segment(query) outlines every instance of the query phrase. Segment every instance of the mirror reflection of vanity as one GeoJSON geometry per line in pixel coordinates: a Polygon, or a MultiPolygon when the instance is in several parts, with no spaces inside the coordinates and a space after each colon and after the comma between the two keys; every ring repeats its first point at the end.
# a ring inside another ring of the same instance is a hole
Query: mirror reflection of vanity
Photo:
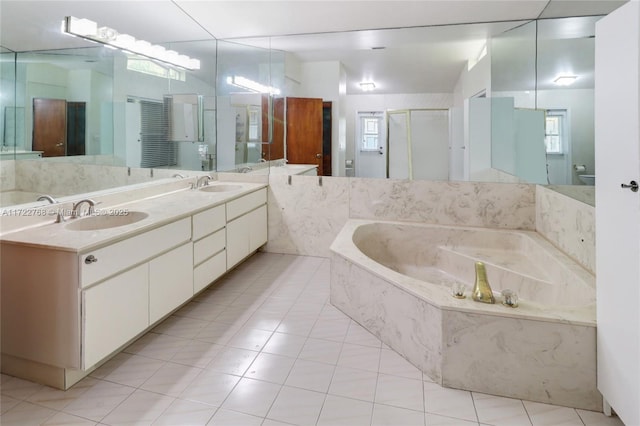
{"type": "MultiPolygon", "coordinates": [[[[258,167],[261,159],[276,160],[270,153],[277,123],[273,124],[274,94],[229,83],[229,77],[241,77],[281,91],[281,96],[320,97],[310,88],[321,83],[313,80],[322,70],[313,70],[314,64],[343,57],[368,54],[362,49],[337,51],[333,57],[300,48],[311,40],[337,35],[306,35],[243,40],[184,42],[169,46],[204,62],[199,72],[162,67],[104,48],[69,49],[62,51],[17,53],[2,51],[2,93],[13,93],[13,97],[2,98],[3,158],[11,151],[17,160],[23,152],[33,153],[33,99],[61,99],[69,103],[84,103],[85,154],[38,161],[70,161],[138,168],[145,167],[205,171],[237,171],[248,166],[258,167]],[[169,149],[152,151],[156,158],[151,162],[143,163],[142,125],[154,119],[154,114],[167,127],[167,134],[155,135],[169,149]],[[166,111],[167,99],[179,101],[170,116],[166,111]],[[187,130],[184,138],[177,137],[168,128],[187,130]],[[195,96],[195,102],[182,99],[187,95],[195,96]],[[14,64],[17,74],[12,76],[10,71],[14,64]]],[[[593,52],[592,26],[598,18],[568,18],[542,21],[496,23],[490,28],[476,24],[426,28],[369,31],[372,38],[378,33],[395,41],[386,50],[392,58],[394,50],[421,49],[430,41],[433,55],[456,46],[464,48],[458,59],[465,69],[458,83],[463,89],[407,88],[394,94],[357,94],[349,87],[344,94],[336,83],[334,117],[333,123],[334,175],[345,175],[345,161],[355,157],[357,111],[373,110],[390,111],[433,110],[446,111],[449,151],[460,150],[458,164],[451,160],[447,171],[451,178],[496,181],[519,181],[516,153],[521,152],[514,144],[519,112],[538,111],[535,120],[545,128],[535,127],[542,138],[535,150],[542,156],[534,183],[568,185],[582,184],[577,176],[593,170],[593,57],[581,53],[583,69],[567,70],[581,74],[574,87],[560,91],[548,83],[545,70],[555,63],[563,63],[571,52],[593,52]],[[563,128],[569,133],[570,149],[551,153],[545,148],[546,119],[550,111],[566,112],[563,128]],[[489,105],[481,115],[485,130],[472,131],[464,127],[465,118],[474,120],[475,102],[489,105]],[[487,38],[487,56],[468,70],[467,60],[476,58],[487,38]],[[489,170],[486,176],[473,176],[469,169],[489,170]],[[481,146],[470,139],[481,134],[486,138],[481,146]],[[467,168],[458,174],[453,173],[456,167],[467,168]],[[346,127],[339,131],[339,121],[346,122],[346,127]],[[504,114],[512,116],[508,126],[504,114]],[[494,140],[499,133],[503,136],[501,141],[494,140]]],[[[440,71],[458,77],[459,68],[440,71]]],[[[421,165],[421,159],[417,154],[413,161],[421,165]]],[[[430,73],[434,81],[439,74],[430,73]]]]}

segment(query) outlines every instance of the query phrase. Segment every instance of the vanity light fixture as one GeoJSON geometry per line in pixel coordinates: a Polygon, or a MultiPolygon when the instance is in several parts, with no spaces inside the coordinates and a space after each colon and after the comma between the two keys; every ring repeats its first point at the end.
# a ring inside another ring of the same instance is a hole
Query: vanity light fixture
{"type": "Polygon", "coordinates": [[[363,82],[359,83],[361,90],[365,91],[373,91],[375,88],[376,87],[374,82],[370,81],[368,82],[363,82]]]}
{"type": "Polygon", "coordinates": [[[225,80],[228,84],[255,92],[262,93],[267,93],[275,95],[279,95],[281,93],[280,89],[273,87],[264,85],[247,78],[240,76],[230,76],[225,80]]]}
{"type": "Polygon", "coordinates": [[[577,76],[571,75],[560,75],[554,79],[554,83],[560,86],[568,86],[574,83],[577,78],[577,76]]]}
{"type": "Polygon", "coordinates": [[[62,32],[71,35],[76,36],[91,41],[96,42],[131,53],[186,69],[193,70],[200,69],[200,61],[174,51],[168,50],[161,46],[152,44],[143,40],[138,40],[127,34],[121,34],[114,29],[107,27],[99,27],[97,23],[88,19],[66,16],[63,22],[62,32]]]}

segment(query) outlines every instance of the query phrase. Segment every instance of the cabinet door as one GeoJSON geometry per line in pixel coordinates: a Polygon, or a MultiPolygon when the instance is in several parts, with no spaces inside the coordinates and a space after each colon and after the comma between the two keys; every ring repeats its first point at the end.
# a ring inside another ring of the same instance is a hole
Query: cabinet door
{"type": "Polygon", "coordinates": [[[148,287],[148,264],[143,264],[133,269],[116,276],[82,292],[83,306],[82,310],[83,320],[83,369],[89,368],[120,347],[148,327],[149,292],[148,287]]]}
{"type": "Polygon", "coordinates": [[[227,231],[226,239],[227,243],[227,269],[230,269],[246,257],[249,253],[249,237],[250,229],[247,214],[227,223],[226,229],[227,231]]]}
{"type": "Polygon", "coordinates": [[[267,208],[265,204],[263,206],[251,212],[247,215],[248,219],[250,232],[249,233],[249,252],[253,252],[267,242],[267,208]]]}
{"type": "Polygon", "coordinates": [[[150,261],[149,266],[149,324],[153,324],[193,296],[193,243],[188,243],[150,261]]]}

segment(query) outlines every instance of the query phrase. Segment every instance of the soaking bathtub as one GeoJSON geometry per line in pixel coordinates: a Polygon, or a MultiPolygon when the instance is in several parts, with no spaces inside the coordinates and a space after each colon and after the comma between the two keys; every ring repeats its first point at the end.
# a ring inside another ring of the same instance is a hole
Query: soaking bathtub
{"type": "Polygon", "coordinates": [[[596,344],[595,277],[534,231],[525,231],[358,220],[349,220],[331,245],[331,302],[424,372],[433,381],[448,387],[598,411],[602,411],[602,397],[596,387],[596,344]],[[485,262],[488,279],[496,298],[496,304],[484,304],[471,300],[476,261],[485,262]],[[519,306],[514,308],[503,305],[500,292],[506,289],[514,290],[519,296],[519,306]],[[455,283],[466,286],[465,299],[456,299],[451,294],[455,283]]]}

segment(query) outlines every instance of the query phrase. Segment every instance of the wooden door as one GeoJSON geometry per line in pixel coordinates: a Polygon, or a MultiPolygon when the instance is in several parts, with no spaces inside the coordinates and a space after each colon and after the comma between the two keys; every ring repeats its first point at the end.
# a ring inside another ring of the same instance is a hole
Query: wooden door
{"type": "Polygon", "coordinates": [[[43,157],[65,156],[66,152],[66,126],[67,104],[65,100],[57,99],[51,99],[33,98],[33,131],[32,150],[37,151],[43,151],[43,157]]]}
{"type": "Polygon", "coordinates": [[[322,157],[323,147],[323,103],[322,99],[310,98],[287,98],[286,121],[287,137],[287,159],[289,164],[313,164],[318,166],[318,175],[323,176],[323,161],[322,157]]]}
{"type": "Polygon", "coordinates": [[[322,150],[323,158],[323,176],[332,176],[332,102],[323,102],[323,152],[322,150]]]}

